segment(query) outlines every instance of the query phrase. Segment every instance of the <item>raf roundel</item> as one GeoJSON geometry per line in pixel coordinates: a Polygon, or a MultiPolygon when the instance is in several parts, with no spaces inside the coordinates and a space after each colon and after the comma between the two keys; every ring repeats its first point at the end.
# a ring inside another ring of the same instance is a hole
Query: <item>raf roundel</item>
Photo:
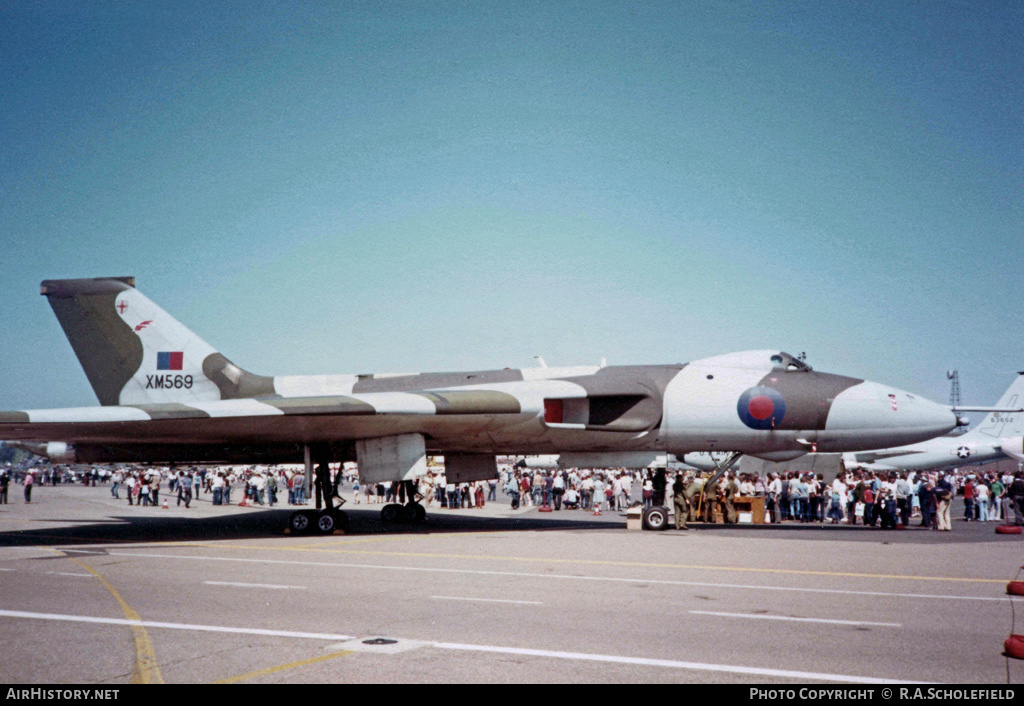
{"type": "Polygon", "coordinates": [[[745,425],[753,429],[765,430],[777,427],[784,417],[786,408],[785,401],[781,394],[773,388],[760,386],[746,390],[740,397],[737,404],[738,415],[745,425]]]}

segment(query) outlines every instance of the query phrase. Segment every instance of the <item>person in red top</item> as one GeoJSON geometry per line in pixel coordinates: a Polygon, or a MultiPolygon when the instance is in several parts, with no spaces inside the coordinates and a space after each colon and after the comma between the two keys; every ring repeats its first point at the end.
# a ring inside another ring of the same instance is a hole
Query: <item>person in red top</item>
{"type": "Polygon", "coordinates": [[[975,487],[973,477],[968,477],[963,489],[964,491],[965,512],[964,519],[966,521],[971,521],[974,517],[975,487]]]}
{"type": "Polygon", "coordinates": [[[520,481],[520,486],[522,501],[522,506],[526,507],[532,505],[531,492],[531,479],[529,474],[524,474],[520,481]]]}
{"type": "Polygon", "coordinates": [[[870,483],[865,483],[863,495],[863,503],[864,507],[863,514],[863,525],[875,526],[876,521],[875,510],[875,496],[870,483]]]}

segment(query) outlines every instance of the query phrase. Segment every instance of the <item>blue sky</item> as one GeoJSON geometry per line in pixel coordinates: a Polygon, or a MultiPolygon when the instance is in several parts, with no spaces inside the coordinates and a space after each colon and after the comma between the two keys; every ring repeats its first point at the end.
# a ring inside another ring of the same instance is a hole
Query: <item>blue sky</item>
{"type": "Polygon", "coordinates": [[[827,3],[517,2],[3,3],[0,7],[0,328],[0,409],[91,405],[96,400],[37,284],[45,278],[135,275],[139,288],[238,364],[261,375],[529,367],[540,354],[549,365],[674,363],[751,347],[802,352],[820,370],[867,377],[945,402],[948,368],[960,369],[965,402],[991,405],[1024,364],[1020,249],[1024,236],[1024,3],[827,3]]]}

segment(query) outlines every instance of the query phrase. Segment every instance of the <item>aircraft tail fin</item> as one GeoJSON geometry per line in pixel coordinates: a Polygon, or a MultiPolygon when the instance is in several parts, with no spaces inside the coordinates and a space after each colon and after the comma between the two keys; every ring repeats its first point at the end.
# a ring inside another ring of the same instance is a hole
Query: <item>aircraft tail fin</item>
{"type": "Polygon", "coordinates": [[[273,379],[254,375],[237,367],[195,334],[138,291],[133,276],[90,279],[47,280],[41,283],[41,294],[47,298],[102,405],[126,405],[198,402],[273,394],[273,379]]]}
{"type": "MultiPolygon", "coordinates": [[[[1018,412],[992,412],[987,415],[973,432],[979,435],[996,439],[1024,435],[1024,413],[1018,412]]],[[[1020,372],[995,406],[1001,409],[1015,409],[1024,407],[1024,372],[1020,372]]]]}

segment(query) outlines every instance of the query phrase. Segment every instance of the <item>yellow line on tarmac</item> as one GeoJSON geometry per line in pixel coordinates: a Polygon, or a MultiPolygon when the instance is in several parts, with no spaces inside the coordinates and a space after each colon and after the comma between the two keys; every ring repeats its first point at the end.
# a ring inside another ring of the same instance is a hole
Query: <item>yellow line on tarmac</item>
{"type": "MultiPolygon", "coordinates": [[[[226,546],[220,540],[179,542],[163,542],[155,543],[149,542],[137,543],[141,546],[165,548],[169,547],[188,548],[213,548],[229,550],[264,550],[287,551],[317,551],[327,548],[360,544],[369,544],[398,541],[415,538],[419,535],[410,535],[397,534],[393,535],[368,537],[349,537],[342,535],[336,538],[324,536],[322,542],[301,544],[294,544],[287,547],[283,547],[276,545],[248,545],[226,546]]],[[[453,532],[451,533],[433,533],[429,536],[434,539],[441,538],[466,536],[466,532],[453,532]]],[[[493,532],[475,532],[471,534],[515,534],[504,530],[498,530],[493,532]]]]}
{"type": "MultiPolygon", "coordinates": [[[[389,537],[354,539],[323,545],[302,545],[294,546],[263,545],[229,546],[215,543],[203,544],[191,544],[187,546],[237,551],[242,550],[253,550],[283,552],[304,552],[414,558],[537,563],[589,566],[611,566],[618,567],[716,571],[844,578],[856,578],[947,582],[1005,584],[1006,578],[992,579],[963,577],[886,574],[769,568],[620,561],[491,555],[476,555],[362,550],[341,548],[352,544],[391,541],[410,538],[410,535],[395,535],[389,537]]],[[[465,533],[453,533],[453,536],[466,536],[465,533]]],[[[441,535],[430,535],[433,540],[441,535]]],[[[164,543],[161,547],[174,546],[164,543]]]]}
{"type": "Polygon", "coordinates": [[[260,677],[266,675],[317,663],[352,654],[354,654],[354,651],[341,651],[317,657],[256,671],[250,672],[244,674],[215,681],[214,684],[230,684],[237,683],[260,677]]]}
{"type": "MultiPolygon", "coordinates": [[[[229,546],[216,542],[162,543],[156,546],[165,547],[177,546],[181,547],[212,548],[235,551],[254,550],[282,552],[304,552],[349,554],[391,557],[500,561],[507,562],[543,563],[589,566],[604,566],[716,571],[844,578],[857,578],[946,582],[1004,584],[1006,578],[994,579],[959,577],[868,573],[748,567],[597,560],[507,556],[375,551],[340,548],[354,544],[377,543],[417,538],[421,535],[397,534],[380,537],[347,538],[328,543],[285,546],[273,545],[255,545],[229,546]]],[[[458,532],[429,534],[430,539],[449,537],[465,537],[470,534],[516,534],[505,529],[475,533],[458,532]]]]}
{"type": "MultiPolygon", "coordinates": [[[[133,625],[131,628],[135,642],[136,658],[133,668],[131,683],[140,684],[163,684],[164,682],[156,660],[154,648],[146,630],[142,625],[133,625]]],[[[67,558],[85,569],[102,583],[120,605],[125,616],[129,620],[142,622],[138,613],[131,608],[114,587],[95,570],[78,559],[68,556],[67,558]]]]}
{"type": "MultiPolygon", "coordinates": [[[[403,538],[401,535],[388,536],[340,539],[335,541],[324,542],[315,544],[305,544],[291,545],[288,549],[303,550],[317,550],[326,547],[346,546],[356,544],[378,543],[394,541],[403,538]]],[[[440,535],[433,535],[436,537],[440,535]]]]}

